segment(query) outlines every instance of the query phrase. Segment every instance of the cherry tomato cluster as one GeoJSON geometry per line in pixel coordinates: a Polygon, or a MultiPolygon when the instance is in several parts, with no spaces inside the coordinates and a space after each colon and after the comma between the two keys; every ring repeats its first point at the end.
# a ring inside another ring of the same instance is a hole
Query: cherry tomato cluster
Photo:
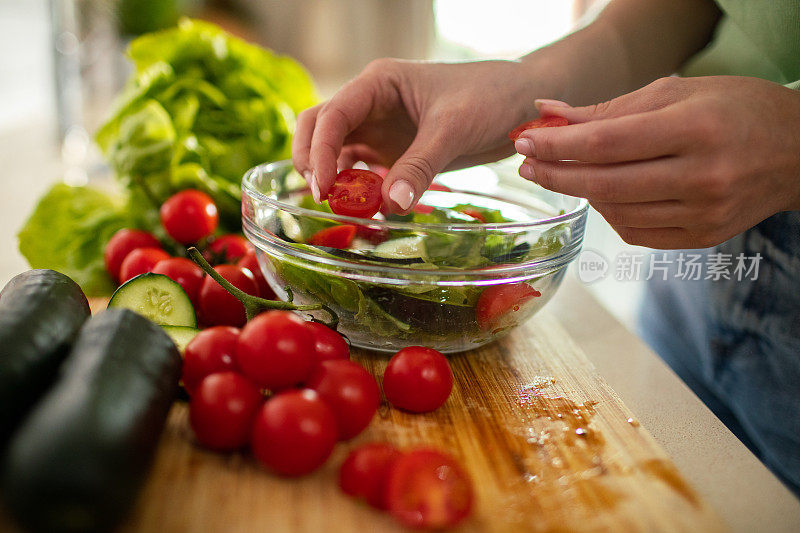
{"type": "MultiPolygon", "coordinates": [[[[118,231],[107,244],[104,254],[106,269],[115,281],[122,283],[138,275],[149,272],[166,275],[178,283],[188,295],[194,306],[203,325],[210,326],[222,325],[242,327],[246,320],[244,306],[205,273],[197,264],[185,257],[172,257],[163,249],[162,244],[154,235],[141,230],[125,228],[118,231]]],[[[204,243],[204,254],[207,259],[224,278],[246,293],[268,299],[274,299],[275,295],[260,270],[254,248],[243,236],[233,234],[213,236],[218,224],[217,209],[212,199],[203,192],[195,190],[184,190],[170,197],[160,208],[161,223],[169,236],[182,245],[204,243]]]]}
{"type": "Polygon", "coordinates": [[[368,443],[353,450],[341,465],[339,476],[340,488],[344,493],[363,500],[376,509],[387,511],[403,525],[416,528],[439,529],[456,526],[470,514],[474,498],[471,480],[457,460],[442,452],[426,448],[419,448],[404,452],[386,443],[368,443]]]}

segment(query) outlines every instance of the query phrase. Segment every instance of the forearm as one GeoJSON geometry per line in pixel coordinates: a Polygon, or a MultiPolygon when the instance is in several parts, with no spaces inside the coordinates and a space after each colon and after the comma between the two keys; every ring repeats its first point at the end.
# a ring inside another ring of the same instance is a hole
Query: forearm
{"type": "Polygon", "coordinates": [[[540,94],[536,97],[555,98],[576,105],[583,105],[607,100],[636,89],[659,77],[673,73],[687,60],[709,42],[721,14],[712,0],[613,0],[593,23],[555,43],[520,59],[540,94]]]}

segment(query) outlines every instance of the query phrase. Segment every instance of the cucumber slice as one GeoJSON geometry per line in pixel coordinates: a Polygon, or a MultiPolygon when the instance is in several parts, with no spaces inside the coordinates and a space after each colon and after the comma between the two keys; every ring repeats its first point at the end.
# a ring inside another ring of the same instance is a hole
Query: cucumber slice
{"type": "Polygon", "coordinates": [[[198,327],[195,311],[188,296],[179,284],[163,274],[144,273],[129,280],[119,287],[114,293],[108,305],[109,308],[127,308],[141,315],[162,326],[184,326],[194,328],[198,327]]]}
{"type": "Polygon", "coordinates": [[[400,259],[420,258],[421,259],[425,257],[424,237],[420,236],[409,236],[395,239],[388,240],[376,246],[372,251],[372,255],[383,258],[400,259]]]}
{"type": "Polygon", "coordinates": [[[162,326],[165,332],[169,335],[180,351],[182,355],[186,347],[189,343],[200,331],[199,329],[193,327],[183,326],[162,326]]]}

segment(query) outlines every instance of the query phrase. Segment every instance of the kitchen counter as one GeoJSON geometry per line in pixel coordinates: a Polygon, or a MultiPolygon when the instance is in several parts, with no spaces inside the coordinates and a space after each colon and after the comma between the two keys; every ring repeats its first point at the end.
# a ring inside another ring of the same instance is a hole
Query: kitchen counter
{"type": "MultiPolygon", "coordinates": [[[[569,274],[560,291],[542,312],[555,318],[584,352],[605,380],[669,455],[685,477],[734,531],[800,531],[800,503],[725,427],[646,345],[611,316],[577,280],[573,274],[569,274]]],[[[0,165],[3,183],[1,244],[6,252],[0,256],[0,281],[4,285],[13,275],[27,268],[25,262],[16,250],[16,233],[38,197],[54,181],[60,179],[63,169],[48,125],[42,124],[0,134],[0,165]]]]}

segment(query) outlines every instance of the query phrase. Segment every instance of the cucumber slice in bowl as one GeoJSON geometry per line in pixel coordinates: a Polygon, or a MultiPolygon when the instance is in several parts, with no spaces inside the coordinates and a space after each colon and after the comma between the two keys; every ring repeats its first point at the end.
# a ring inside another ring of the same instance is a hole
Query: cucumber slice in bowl
{"type": "Polygon", "coordinates": [[[199,329],[187,326],[172,326],[166,325],[161,327],[170,337],[176,345],[181,353],[182,355],[184,352],[186,347],[191,341],[200,331],[199,329]]]}
{"type": "Polygon", "coordinates": [[[163,274],[144,273],[129,280],[119,287],[114,293],[108,305],[109,308],[124,308],[129,309],[149,319],[154,323],[164,326],[181,326],[197,328],[197,321],[196,314],[189,297],[179,284],[163,274]]]}

